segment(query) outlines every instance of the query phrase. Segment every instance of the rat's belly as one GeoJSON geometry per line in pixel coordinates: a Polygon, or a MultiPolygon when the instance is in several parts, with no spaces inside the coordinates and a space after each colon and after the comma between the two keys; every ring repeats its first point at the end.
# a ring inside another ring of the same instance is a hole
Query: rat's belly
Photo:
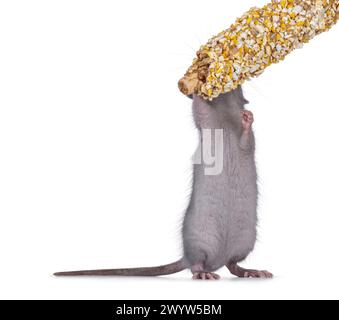
{"type": "Polygon", "coordinates": [[[207,271],[214,271],[226,264],[230,262],[237,262],[243,260],[252,250],[254,246],[256,237],[257,207],[257,189],[255,165],[253,161],[249,158],[247,163],[239,162],[234,166],[229,166],[224,170],[223,174],[218,177],[199,176],[199,172],[195,172],[196,176],[196,183],[193,187],[193,193],[190,206],[186,213],[183,230],[184,252],[186,259],[191,265],[203,262],[207,271]]]}
{"type": "Polygon", "coordinates": [[[253,205],[243,201],[240,203],[232,203],[236,206],[222,206],[218,208],[212,205],[208,211],[197,211],[190,214],[185,218],[184,227],[184,246],[185,256],[191,265],[198,263],[203,262],[208,271],[213,271],[230,262],[237,262],[243,260],[253,249],[256,237],[256,211],[253,205]]]}

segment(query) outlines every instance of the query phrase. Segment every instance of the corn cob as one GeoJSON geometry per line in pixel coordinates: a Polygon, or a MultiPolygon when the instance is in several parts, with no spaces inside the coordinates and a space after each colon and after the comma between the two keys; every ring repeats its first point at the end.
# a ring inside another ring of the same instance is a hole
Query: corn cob
{"type": "Polygon", "coordinates": [[[301,47],[316,35],[328,30],[337,22],[339,15],[339,0],[274,0],[262,8],[252,8],[227,29],[210,39],[207,44],[200,48],[195,59],[185,75],[179,82],[179,89],[186,95],[196,93],[206,99],[212,100],[222,93],[229,92],[248,79],[260,75],[268,65],[282,61],[292,50],[301,47]]]}

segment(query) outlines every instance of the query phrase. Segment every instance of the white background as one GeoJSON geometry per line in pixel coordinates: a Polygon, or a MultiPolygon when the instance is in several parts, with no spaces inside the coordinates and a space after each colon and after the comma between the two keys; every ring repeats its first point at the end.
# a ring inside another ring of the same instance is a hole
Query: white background
{"type": "Polygon", "coordinates": [[[234,279],[226,270],[220,270],[223,280],[216,282],[193,282],[188,271],[173,276],[146,279],[132,278],[54,278],[51,273],[67,269],[148,266],[171,262],[181,256],[180,224],[189,194],[191,169],[190,158],[196,146],[197,137],[191,118],[190,101],[177,90],[177,82],[191,63],[195,52],[209,37],[226,28],[238,16],[251,7],[264,5],[265,0],[227,1],[223,0],[119,1],[14,1],[0,1],[0,298],[115,299],[166,298],[170,299],[339,298],[339,271],[338,133],[338,27],[316,38],[302,49],[291,54],[283,63],[270,67],[261,77],[245,84],[244,89],[255,117],[255,129],[257,140],[257,161],[260,178],[259,237],[256,249],[243,266],[272,270],[276,277],[270,281],[234,279]]]}

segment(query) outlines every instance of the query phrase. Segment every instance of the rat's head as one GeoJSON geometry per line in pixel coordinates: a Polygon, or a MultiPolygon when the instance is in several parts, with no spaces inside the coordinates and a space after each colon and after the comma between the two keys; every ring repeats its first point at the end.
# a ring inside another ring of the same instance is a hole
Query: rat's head
{"type": "Polygon", "coordinates": [[[241,86],[238,86],[237,88],[230,92],[220,95],[216,98],[211,101],[206,100],[201,97],[197,95],[193,95],[193,115],[196,126],[200,129],[209,128],[213,129],[220,128],[225,128],[230,122],[234,122],[235,124],[240,121],[239,112],[244,109],[244,105],[249,102],[244,98],[243,92],[241,86]]]}

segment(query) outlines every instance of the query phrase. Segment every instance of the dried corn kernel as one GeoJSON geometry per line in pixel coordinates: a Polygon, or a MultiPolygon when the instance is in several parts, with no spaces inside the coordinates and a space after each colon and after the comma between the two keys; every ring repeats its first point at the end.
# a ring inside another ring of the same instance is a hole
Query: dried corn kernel
{"type": "Polygon", "coordinates": [[[339,0],[272,0],[272,2],[262,8],[252,8],[227,29],[210,39],[207,44],[202,46],[197,53],[197,57],[185,75],[179,82],[179,88],[185,94],[197,93],[206,99],[211,100],[221,94],[232,90],[249,78],[260,75],[266,67],[284,59],[287,54],[306,43],[316,35],[328,30],[337,22],[339,15],[339,0]]]}

